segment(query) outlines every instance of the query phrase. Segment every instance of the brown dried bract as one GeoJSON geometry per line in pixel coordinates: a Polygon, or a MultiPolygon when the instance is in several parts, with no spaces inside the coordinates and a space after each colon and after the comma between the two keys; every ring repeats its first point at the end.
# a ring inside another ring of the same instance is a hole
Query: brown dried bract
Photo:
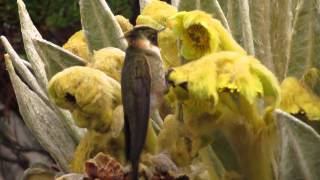
{"type": "Polygon", "coordinates": [[[105,154],[101,153],[98,153],[94,158],[87,161],[85,165],[85,171],[87,175],[90,179],[109,180],[124,180],[124,173],[123,168],[121,164],[111,157],[105,154]]]}

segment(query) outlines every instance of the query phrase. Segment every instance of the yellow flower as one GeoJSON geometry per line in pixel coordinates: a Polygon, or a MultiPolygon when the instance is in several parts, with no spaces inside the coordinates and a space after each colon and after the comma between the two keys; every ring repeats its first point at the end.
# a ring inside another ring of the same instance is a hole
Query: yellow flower
{"type": "Polygon", "coordinates": [[[293,77],[288,77],[282,82],[281,87],[281,99],[280,108],[285,111],[292,114],[305,116],[310,120],[320,120],[320,97],[315,94],[312,90],[304,85],[300,81],[293,77]]]}
{"type": "Polygon", "coordinates": [[[113,123],[113,112],[115,108],[121,104],[121,95],[120,84],[115,80],[109,77],[102,72],[88,67],[74,66],[58,73],[49,81],[48,91],[50,99],[54,101],[55,104],[62,108],[70,110],[77,126],[94,130],[101,132],[105,132],[109,130],[113,123]]]}
{"type": "Polygon", "coordinates": [[[136,23],[139,24],[147,24],[154,27],[155,28],[167,27],[167,23],[170,16],[175,15],[177,12],[176,8],[164,2],[157,0],[152,0],[149,4],[145,6],[145,7],[141,13],[137,18],[136,23]]]}
{"type": "Polygon", "coordinates": [[[90,55],[89,51],[85,37],[83,30],[80,30],[71,36],[68,40],[63,46],[64,49],[68,50],[74,54],[82,58],[87,61],[90,61],[90,55]]]}
{"type": "Polygon", "coordinates": [[[247,54],[225,29],[220,22],[204,12],[196,10],[189,12],[180,12],[175,15],[172,20],[173,28],[174,33],[176,34],[181,42],[180,52],[183,58],[185,58],[187,61],[197,59],[203,56],[214,52],[223,51],[235,51],[243,54],[247,54]]]}
{"type": "MultiPolygon", "coordinates": [[[[171,87],[184,110],[175,113],[183,118],[175,121],[183,121],[183,129],[184,135],[188,140],[191,149],[190,156],[194,157],[199,150],[212,143],[216,129],[220,130],[237,155],[240,167],[243,167],[242,172],[247,179],[271,179],[272,175],[271,163],[274,157],[273,155],[275,144],[276,132],[272,117],[272,113],[279,100],[280,89],[277,80],[273,74],[257,60],[250,56],[235,52],[216,52],[175,68],[168,76],[171,87]]],[[[175,148],[170,151],[174,152],[175,148]]]]}
{"type": "Polygon", "coordinates": [[[178,56],[177,39],[173,32],[169,23],[169,17],[175,15],[177,12],[176,8],[164,2],[157,0],[152,0],[143,10],[139,16],[138,16],[136,21],[137,25],[148,25],[158,29],[165,28],[165,30],[159,33],[158,38],[158,42],[161,54],[164,64],[166,68],[178,66],[181,63],[178,56]]]}
{"type": "Polygon", "coordinates": [[[116,48],[111,47],[107,47],[94,52],[93,58],[93,62],[88,65],[88,66],[102,71],[107,75],[120,82],[121,71],[124,60],[125,54],[126,53],[121,50],[116,48]]]}
{"type": "Polygon", "coordinates": [[[133,27],[133,25],[129,22],[130,21],[121,15],[116,15],[115,17],[121,28],[124,33],[132,29],[133,27]]]}
{"type": "Polygon", "coordinates": [[[121,134],[117,137],[112,137],[110,133],[100,133],[95,131],[89,130],[81,140],[73,156],[73,158],[70,164],[70,168],[72,172],[83,173],[84,171],[85,163],[88,159],[92,158],[97,154],[100,152],[106,153],[106,154],[110,155],[115,158],[121,163],[125,164],[125,141],[123,132],[122,134],[121,134]]]}

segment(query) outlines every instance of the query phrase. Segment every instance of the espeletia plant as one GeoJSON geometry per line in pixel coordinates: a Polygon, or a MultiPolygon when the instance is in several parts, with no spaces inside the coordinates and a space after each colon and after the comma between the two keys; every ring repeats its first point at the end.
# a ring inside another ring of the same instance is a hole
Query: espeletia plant
{"type": "MultiPolygon", "coordinates": [[[[196,179],[213,180],[218,179],[281,180],[302,179],[311,180],[320,178],[320,137],[316,130],[320,119],[320,0],[271,0],[267,1],[247,0],[238,1],[230,0],[172,0],[170,4],[157,0],[140,0],[140,12],[135,25],[146,25],[163,30],[158,34],[158,42],[165,69],[169,71],[167,78],[169,88],[162,105],[149,123],[146,142],[142,156],[139,170],[141,178],[150,179],[196,179]]],[[[21,29],[25,50],[28,60],[21,59],[4,36],[0,37],[6,50],[5,61],[18,102],[20,112],[26,124],[40,143],[50,154],[59,166],[61,172],[50,178],[67,179],[95,178],[102,179],[127,179],[129,172],[125,155],[124,124],[120,80],[127,42],[122,35],[134,27],[125,17],[113,14],[104,0],[79,0],[82,29],[77,32],[61,47],[45,40],[34,26],[22,0],[17,0],[21,29]]],[[[42,176],[26,173],[25,178],[42,176]]]]}

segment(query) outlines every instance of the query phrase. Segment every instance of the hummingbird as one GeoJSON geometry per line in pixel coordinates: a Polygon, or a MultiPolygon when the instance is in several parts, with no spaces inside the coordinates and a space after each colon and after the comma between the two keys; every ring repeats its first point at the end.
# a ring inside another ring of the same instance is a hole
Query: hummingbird
{"type": "Polygon", "coordinates": [[[131,31],[126,32],[124,36],[128,42],[124,63],[121,74],[121,87],[125,124],[124,124],[126,147],[126,154],[127,160],[131,163],[132,171],[132,180],[138,180],[138,170],[140,158],[140,155],[145,144],[150,115],[159,107],[163,100],[162,98],[166,91],[167,87],[165,77],[165,72],[157,41],[158,33],[161,31],[146,25],[135,26],[131,31]]]}

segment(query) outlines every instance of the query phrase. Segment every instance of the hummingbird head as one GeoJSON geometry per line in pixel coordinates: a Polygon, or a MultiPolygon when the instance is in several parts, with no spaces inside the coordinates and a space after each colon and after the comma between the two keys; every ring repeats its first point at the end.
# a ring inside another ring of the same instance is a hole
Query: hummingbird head
{"type": "Polygon", "coordinates": [[[145,25],[139,25],[137,26],[136,26],[131,30],[125,33],[124,36],[128,42],[129,46],[132,46],[142,48],[150,48],[150,46],[158,46],[158,33],[162,31],[164,29],[161,29],[159,30],[149,26],[145,25]]]}

